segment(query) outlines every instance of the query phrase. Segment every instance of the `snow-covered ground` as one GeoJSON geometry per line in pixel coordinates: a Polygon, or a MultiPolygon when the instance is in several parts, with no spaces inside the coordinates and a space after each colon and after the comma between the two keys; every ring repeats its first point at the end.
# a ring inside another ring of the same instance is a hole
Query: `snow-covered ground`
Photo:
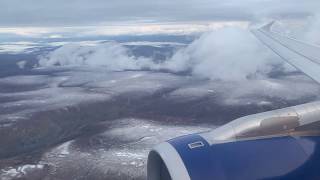
{"type": "MultiPolygon", "coordinates": [[[[0,178],[5,180],[22,179],[113,179],[145,179],[147,154],[151,147],[166,140],[182,135],[210,130],[241,116],[318,100],[320,92],[320,87],[309,78],[292,70],[281,72],[273,78],[263,75],[252,78],[244,78],[229,80],[211,78],[215,68],[205,68],[207,72],[200,73],[191,68],[189,74],[186,68],[181,72],[174,69],[161,69],[159,63],[165,68],[166,62],[152,59],[155,54],[165,54],[162,58],[166,59],[167,55],[178,49],[189,45],[178,42],[150,42],[140,41],[118,43],[113,50],[114,45],[99,47],[107,41],[81,41],[75,46],[63,46],[70,42],[27,43],[23,42],[0,43],[0,54],[34,53],[45,47],[50,48],[65,47],[45,57],[48,62],[43,66],[35,61],[32,56],[27,60],[18,54],[13,64],[19,74],[1,74],[0,81],[0,178]],[[122,61],[114,67],[105,61],[110,59],[122,61]],[[126,51],[125,47],[130,47],[137,52],[136,57],[126,51]],[[148,54],[149,48],[154,48],[155,53],[150,53],[148,57],[142,57],[142,53],[148,54]],[[152,68],[142,68],[146,65],[152,65],[152,68]],[[167,46],[174,48],[167,52],[167,46]],[[123,67],[133,67],[130,71],[123,67]],[[138,49],[147,45],[147,49],[138,49]],[[105,51],[110,46],[111,51],[105,51]],[[111,55],[109,59],[102,59],[111,55]],[[97,59],[97,63],[90,63],[97,59]],[[205,73],[211,76],[203,76],[205,73]]],[[[211,59],[200,60],[193,46],[179,53],[182,59],[178,58],[173,65],[191,65],[182,58],[188,59],[194,63],[200,63],[201,67],[207,67],[211,59]]],[[[5,55],[1,58],[13,58],[5,55]]],[[[245,77],[249,74],[240,74],[245,77]]]]}
{"type": "Polygon", "coordinates": [[[213,129],[222,122],[230,122],[231,118],[243,115],[241,109],[245,109],[247,114],[301,103],[318,99],[320,87],[311,80],[302,75],[296,74],[282,76],[278,78],[267,78],[233,82],[208,80],[192,76],[152,71],[108,71],[101,67],[67,66],[69,67],[47,67],[35,68],[32,75],[23,75],[0,78],[0,113],[0,143],[6,145],[0,152],[2,157],[12,157],[19,154],[36,150],[45,147],[32,161],[22,161],[17,165],[13,159],[0,160],[0,176],[6,179],[24,178],[33,179],[46,176],[50,179],[72,179],[80,177],[95,179],[106,177],[114,179],[125,179],[129,178],[144,179],[146,171],[146,161],[149,149],[160,142],[182,135],[205,131],[213,129]],[[23,149],[19,144],[19,140],[28,144],[23,149]],[[231,117],[223,116],[232,113],[231,117]]]}

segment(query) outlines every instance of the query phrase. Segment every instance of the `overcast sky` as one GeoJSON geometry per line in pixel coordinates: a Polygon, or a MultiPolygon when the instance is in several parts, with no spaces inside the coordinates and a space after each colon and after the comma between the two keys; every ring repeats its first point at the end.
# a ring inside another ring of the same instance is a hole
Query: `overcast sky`
{"type": "Polygon", "coordinates": [[[232,23],[241,25],[259,22],[265,22],[274,19],[302,19],[316,14],[320,9],[320,0],[0,0],[0,36],[13,34],[27,36],[47,35],[51,34],[54,36],[61,35],[61,31],[72,33],[76,31],[85,33],[100,34],[155,33],[167,32],[170,33],[181,33],[199,31],[204,31],[213,27],[221,26],[221,23],[227,24],[232,23]],[[77,28],[71,30],[65,27],[77,28]]]}
{"type": "Polygon", "coordinates": [[[64,26],[87,25],[107,25],[111,23],[136,22],[179,22],[210,21],[254,21],[261,18],[291,18],[304,17],[312,14],[320,10],[320,0],[0,0],[0,26],[64,26]]]}

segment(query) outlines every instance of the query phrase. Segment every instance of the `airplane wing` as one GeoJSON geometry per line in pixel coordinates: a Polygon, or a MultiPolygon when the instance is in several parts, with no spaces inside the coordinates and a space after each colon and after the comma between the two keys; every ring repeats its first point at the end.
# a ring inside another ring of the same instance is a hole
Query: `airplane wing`
{"type": "Polygon", "coordinates": [[[259,29],[253,30],[252,31],[254,35],[273,51],[290,64],[301,71],[308,76],[320,84],[320,47],[315,45],[305,43],[300,41],[275,32],[271,31],[271,29],[273,22],[266,25],[259,29]]]}

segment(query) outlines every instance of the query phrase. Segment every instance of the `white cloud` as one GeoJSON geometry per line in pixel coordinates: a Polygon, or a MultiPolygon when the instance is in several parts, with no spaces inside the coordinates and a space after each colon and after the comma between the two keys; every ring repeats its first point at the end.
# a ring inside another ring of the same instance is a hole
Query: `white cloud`
{"type": "Polygon", "coordinates": [[[143,58],[136,58],[132,56],[129,56],[126,48],[115,42],[108,42],[101,44],[88,46],[88,45],[85,46],[77,44],[68,44],[61,47],[45,56],[42,56],[39,61],[39,66],[53,66],[57,65],[62,66],[71,65],[82,66],[80,65],[100,66],[104,66],[106,69],[115,71],[129,69],[139,69],[150,66],[154,66],[151,60],[143,58]]]}
{"type": "Polygon", "coordinates": [[[319,44],[320,46],[320,38],[319,34],[320,26],[320,14],[317,14],[317,15],[310,17],[307,22],[308,22],[306,26],[308,27],[302,32],[302,33],[306,41],[313,43],[319,44]]]}
{"type": "Polygon", "coordinates": [[[24,69],[27,63],[27,61],[20,61],[15,64],[21,69],[24,69]]]}
{"type": "Polygon", "coordinates": [[[177,71],[191,70],[193,74],[202,77],[213,79],[236,80],[244,80],[250,75],[257,73],[258,71],[263,72],[268,71],[270,67],[268,64],[275,62],[270,60],[270,54],[251,34],[248,30],[238,28],[230,27],[210,32],[205,34],[191,44],[186,48],[179,51],[175,54],[171,60],[167,62],[166,66],[170,69],[177,71]]]}
{"type": "MultiPolygon", "coordinates": [[[[82,65],[103,66],[110,70],[141,69],[147,68],[156,70],[160,69],[164,69],[175,72],[188,71],[196,76],[209,79],[217,79],[233,81],[237,81],[246,80],[250,77],[256,76],[261,77],[271,71],[273,66],[278,65],[282,65],[283,61],[277,56],[265,47],[250,33],[245,24],[225,24],[220,26],[214,26],[213,30],[205,33],[185,48],[181,49],[173,55],[174,56],[163,63],[157,64],[152,59],[146,58],[138,58],[131,56],[127,49],[123,46],[115,42],[93,44],[89,46],[72,44],[63,46],[42,58],[39,63],[41,66],[64,65],[82,65]]],[[[306,39],[312,42],[320,42],[316,29],[320,26],[318,15],[310,19],[299,31],[298,35],[298,39],[306,39]]],[[[294,70],[285,64],[286,69],[294,70]]],[[[287,26],[283,26],[284,29],[290,31],[287,26]]]]}
{"type": "Polygon", "coordinates": [[[15,54],[31,52],[33,51],[33,48],[41,47],[41,45],[37,43],[27,42],[22,41],[20,42],[1,42],[0,45],[0,53],[15,54]]]}
{"type": "Polygon", "coordinates": [[[69,65],[79,65],[102,66],[109,70],[142,69],[146,68],[153,69],[165,69],[176,72],[185,71],[191,71],[192,74],[200,77],[212,79],[235,80],[245,80],[247,77],[256,73],[262,75],[271,69],[269,65],[275,62],[270,60],[270,52],[262,46],[260,42],[255,39],[247,29],[235,27],[224,27],[205,34],[185,48],[180,50],[170,59],[163,63],[157,64],[151,59],[145,58],[138,58],[131,56],[125,47],[115,42],[109,42],[101,44],[87,46],[75,44],[71,44],[65,45],[58,49],[41,58],[39,62],[39,66],[51,66],[58,65],[62,66],[69,65]]]}

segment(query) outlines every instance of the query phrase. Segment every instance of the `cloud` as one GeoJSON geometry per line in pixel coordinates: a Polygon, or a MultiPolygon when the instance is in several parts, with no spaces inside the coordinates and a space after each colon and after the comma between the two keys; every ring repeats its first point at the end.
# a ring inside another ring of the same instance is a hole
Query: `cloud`
{"type": "Polygon", "coordinates": [[[87,46],[76,44],[69,44],[61,47],[45,56],[41,57],[39,63],[40,66],[53,66],[58,65],[62,66],[69,65],[79,65],[102,66],[109,70],[113,71],[131,69],[150,69],[155,70],[164,69],[175,72],[183,72],[187,71],[196,76],[209,79],[236,80],[246,80],[249,76],[256,75],[263,75],[270,71],[273,63],[278,63],[282,61],[272,61],[271,57],[273,58],[277,56],[271,56],[268,50],[261,45],[251,34],[248,30],[236,27],[225,27],[206,33],[185,48],[179,50],[173,56],[163,63],[156,63],[152,59],[146,58],[138,58],[131,55],[128,49],[121,45],[115,42],[109,42],[101,44],[87,46]]]}
{"type": "Polygon", "coordinates": [[[320,24],[320,14],[318,14],[316,15],[308,18],[308,19],[306,27],[302,33],[301,31],[302,37],[308,42],[318,44],[320,45],[320,38],[319,34],[320,24]]]}
{"type": "Polygon", "coordinates": [[[119,0],[115,1],[109,0],[57,0],[53,1],[49,0],[30,0],[26,1],[16,0],[1,0],[0,5],[1,9],[0,14],[0,26],[64,26],[87,25],[106,25],[116,22],[147,22],[151,23],[158,22],[167,22],[222,21],[255,21],[262,18],[299,18],[311,15],[318,11],[320,3],[318,0],[310,0],[306,1],[296,0],[240,0],[228,0],[224,1],[218,0],[174,0],[176,1],[168,0],[155,1],[145,0],[119,0]]]}
{"type": "Polygon", "coordinates": [[[221,22],[211,21],[209,22],[183,22],[169,23],[149,23],[137,22],[133,24],[111,23],[105,26],[104,25],[90,26],[59,27],[24,27],[0,28],[0,40],[3,40],[4,42],[22,40],[29,40],[50,39],[57,39],[80,38],[86,38],[104,36],[120,36],[127,35],[131,36],[144,35],[197,35],[201,33],[209,31],[227,26],[232,26],[247,27],[249,23],[241,21],[233,21],[221,22]]]}
{"type": "Polygon", "coordinates": [[[107,43],[92,45],[67,44],[55,50],[44,56],[40,56],[39,65],[42,66],[64,66],[73,65],[80,66],[84,65],[95,66],[104,66],[106,69],[116,71],[120,70],[133,69],[139,69],[150,66],[154,66],[151,60],[144,58],[137,58],[129,55],[128,51],[126,48],[115,42],[105,42],[107,43]]]}
{"type": "Polygon", "coordinates": [[[170,61],[166,62],[166,67],[175,71],[181,71],[190,70],[193,74],[198,76],[212,79],[235,80],[245,80],[251,75],[259,73],[260,75],[269,72],[271,69],[270,65],[278,62],[271,59],[273,56],[254,38],[248,30],[234,27],[228,27],[223,29],[219,29],[203,35],[197,40],[195,41],[186,48],[179,51],[174,55],[170,61]]]}
{"type": "MultiPolygon", "coordinates": [[[[146,69],[156,70],[163,69],[174,72],[190,72],[192,75],[208,79],[216,79],[232,81],[240,81],[247,80],[253,77],[262,77],[267,75],[276,66],[281,66],[285,68],[284,70],[291,71],[295,69],[288,65],[272,52],[265,47],[251,34],[247,28],[232,25],[230,26],[222,26],[211,31],[204,33],[196,40],[187,46],[180,49],[171,57],[164,62],[160,63],[155,63],[154,59],[137,57],[132,56],[129,50],[122,45],[115,42],[100,43],[87,45],[83,44],[71,44],[65,45],[58,49],[41,58],[39,62],[39,66],[72,65],[79,65],[102,66],[111,71],[133,69],[137,70],[146,69]]],[[[296,33],[297,38],[305,40],[309,42],[320,43],[317,30],[320,25],[319,16],[313,16],[308,19],[304,26],[299,26],[300,29],[296,33]]],[[[280,23],[279,29],[287,30],[290,34],[291,29],[286,25],[280,23]]]]}
{"type": "Polygon", "coordinates": [[[27,63],[27,61],[20,61],[15,64],[21,69],[24,69],[27,63]]]}

